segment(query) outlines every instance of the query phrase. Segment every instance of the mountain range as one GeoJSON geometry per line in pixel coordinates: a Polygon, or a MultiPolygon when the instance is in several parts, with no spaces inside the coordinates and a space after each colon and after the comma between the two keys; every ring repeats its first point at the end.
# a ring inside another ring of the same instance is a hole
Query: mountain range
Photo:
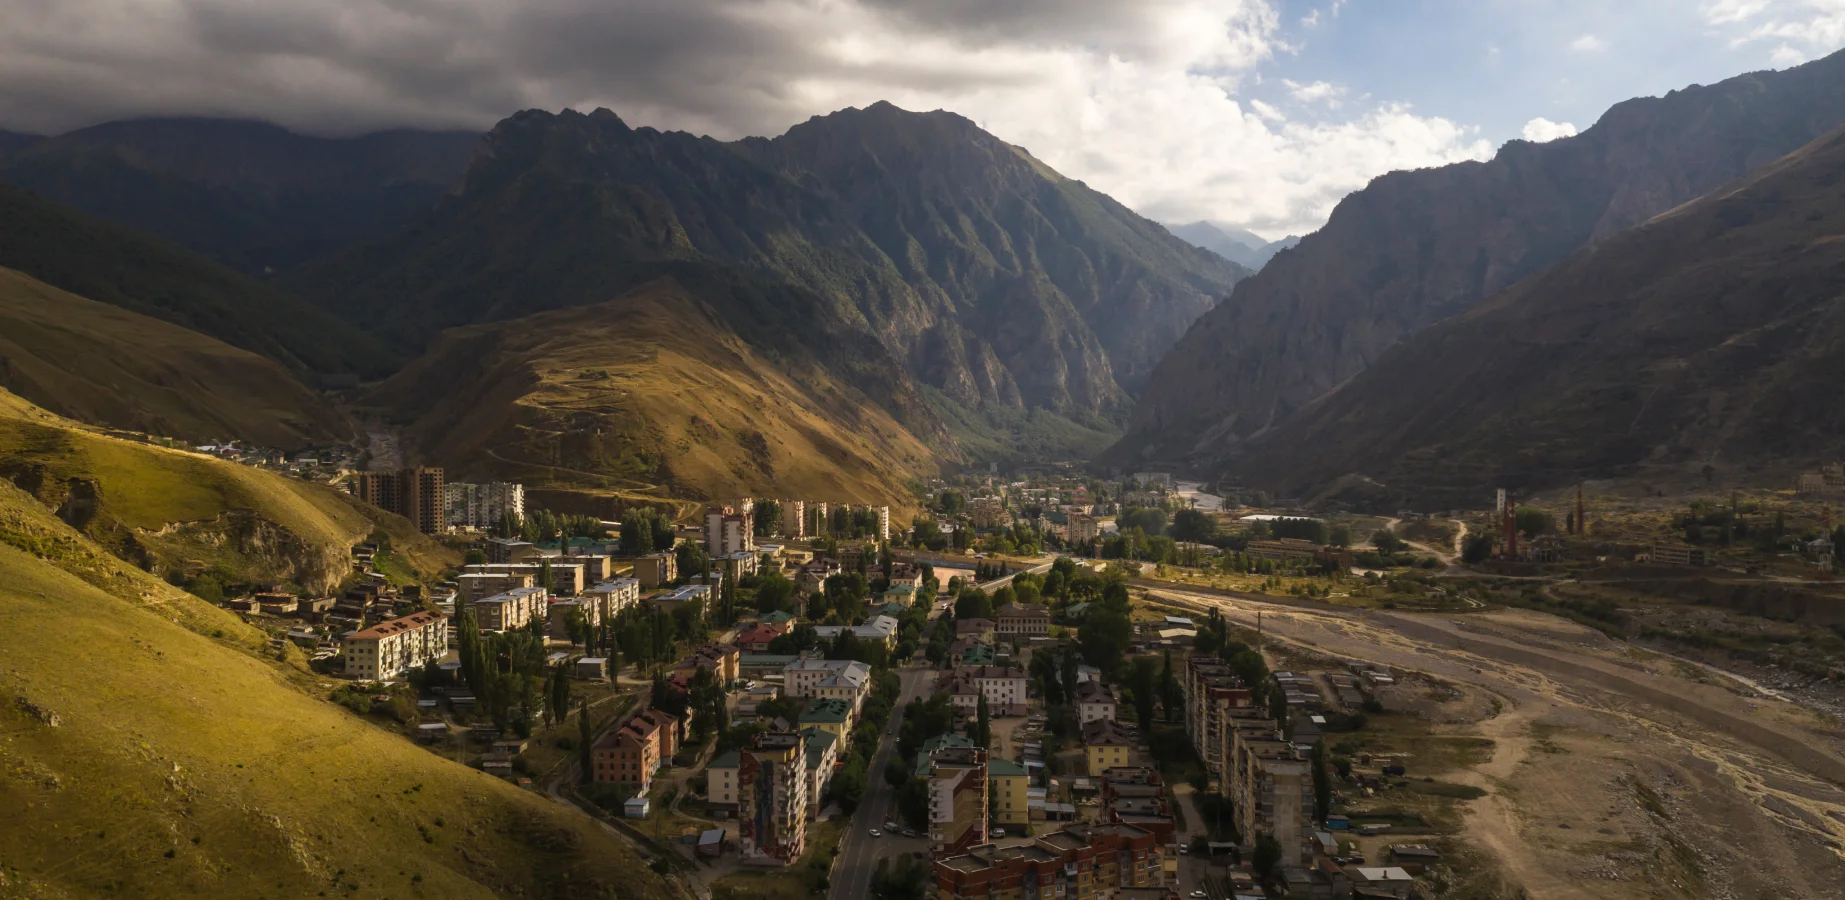
{"type": "Polygon", "coordinates": [[[1480,497],[1482,484],[1545,489],[1585,478],[1692,477],[1706,465],[1739,477],[1754,472],[1787,474],[1790,465],[1834,459],[1845,445],[1845,413],[1824,398],[1845,365],[1845,127],[1740,181],[1577,251],[1561,263],[1393,346],[1368,368],[1255,443],[1236,469],[1238,476],[1300,496],[1350,474],[1362,494],[1440,502],[1480,497]]]}
{"type": "Polygon", "coordinates": [[[1203,248],[1253,271],[1259,270],[1278,253],[1297,245],[1301,237],[1292,235],[1275,241],[1268,241],[1248,231],[1228,225],[1203,220],[1169,227],[1172,234],[1196,246],[1203,248]]]}
{"type": "Polygon", "coordinates": [[[1786,70],[1757,73],[1618,104],[1581,135],[1541,144],[1511,140],[1493,160],[1383,175],[1339,203],[1325,226],[1240,284],[1228,300],[1203,316],[1160,363],[1135,409],[1127,435],[1102,458],[1113,465],[1141,465],[1155,460],[1223,472],[1243,442],[1281,426],[1305,407],[1370,366],[1395,344],[1611,236],[1766,166],[1845,122],[1845,53],[1786,70]]]}

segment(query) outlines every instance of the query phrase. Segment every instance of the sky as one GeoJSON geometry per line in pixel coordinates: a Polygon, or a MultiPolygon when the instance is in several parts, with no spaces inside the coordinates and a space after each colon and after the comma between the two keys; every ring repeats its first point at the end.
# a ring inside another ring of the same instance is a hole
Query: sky
{"type": "Polygon", "coordinates": [[[51,134],[112,119],[162,115],[248,116],[317,134],[350,134],[390,127],[485,128],[520,108],[611,108],[629,123],[731,138],[777,134],[814,115],[885,100],[914,110],[950,109],[1155,220],[1176,224],[1205,218],[1274,238],[1318,228],[1341,198],[1384,172],[1488,158],[1509,139],[1554,140],[1588,128],[1613,103],[1757,70],[1792,66],[1845,47],[1844,0],[708,0],[8,0],[0,6],[0,128],[51,134]]]}

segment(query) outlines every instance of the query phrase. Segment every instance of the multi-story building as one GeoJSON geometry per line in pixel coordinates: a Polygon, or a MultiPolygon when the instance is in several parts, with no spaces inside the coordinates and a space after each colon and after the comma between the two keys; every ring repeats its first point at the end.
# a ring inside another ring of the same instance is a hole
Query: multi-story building
{"type": "Polygon", "coordinates": [[[585,622],[592,627],[599,626],[602,622],[600,605],[583,598],[553,600],[548,604],[546,634],[551,639],[569,641],[573,639],[570,630],[570,622],[573,615],[580,612],[585,622]]]}
{"type": "Polygon", "coordinates": [[[971,848],[988,842],[989,791],[986,749],[966,747],[945,747],[930,755],[927,788],[930,851],[937,858],[961,854],[971,848]]]}
{"type": "Polygon", "coordinates": [[[988,759],[989,794],[991,803],[992,824],[1008,828],[1022,828],[1029,825],[1029,779],[1026,769],[1017,762],[1004,759],[988,759]]]}
{"type": "Polygon", "coordinates": [[[796,540],[805,539],[808,535],[806,509],[806,503],[801,500],[781,500],[780,505],[780,530],[782,537],[796,540]]]}
{"type": "Polygon", "coordinates": [[[459,590],[459,601],[470,604],[485,598],[516,589],[535,587],[535,578],[530,573],[500,572],[487,572],[463,573],[457,576],[456,580],[459,590]]]}
{"type": "Polygon", "coordinates": [[[662,763],[659,725],[647,717],[638,715],[600,739],[592,749],[592,781],[602,784],[615,784],[640,796],[648,793],[655,773],[662,763]]]}
{"type": "Polygon", "coordinates": [[[799,715],[799,725],[804,729],[811,726],[830,732],[843,743],[847,741],[855,722],[856,709],[850,701],[839,699],[813,699],[799,715]]]}
{"type": "Polygon", "coordinates": [[[711,669],[717,682],[722,685],[737,681],[740,677],[740,649],[735,645],[722,642],[711,642],[694,650],[675,668],[704,668],[711,669]]]}
{"type": "Polygon", "coordinates": [[[741,855],[746,862],[790,864],[798,860],[804,852],[810,800],[808,789],[811,783],[807,763],[805,741],[801,733],[769,732],[752,735],[750,746],[739,754],[736,789],[741,855]]]}
{"type": "Polygon", "coordinates": [[[849,673],[854,680],[869,682],[871,668],[865,663],[856,661],[800,659],[783,668],[783,688],[786,696],[793,698],[810,698],[818,696],[817,688],[820,683],[843,673],[849,673]]]}
{"type": "Polygon", "coordinates": [[[1162,845],[1152,833],[1127,825],[1071,825],[1025,845],[976,847],[966,854],[939,859],[934,863],[935,900],[1096,900],[1121,890],[1161,888],[1164,882],[1162,845]]]}
{"type": "Polygon", "coordinates": [[[1096,720],[1084,724],[1082,728],[1082,738],[1088,775],[1098,778],[1105,769],[1131,765],[1131,756],[1135,741],[1122,726],[1112,720],[1096,720]]]}
{"type": "Polygon", "coordinates": [[[969,510],[974,526],[979,529],[991,529],[1007,523],[1009,519],[1005,500],[997,497],[980,497],[972,500],[969,505],[969,510]]]}
{"type": "Polygon", "coordinates": [[[353,493],[366,503],[407,518],[420,533],[440,535],[446,528],[446,496],[443,468],[419,467],[387,472],[368,472],[359,474],[352,483],[353,493]]]}
{"type": "Polygon", "coordinates": [[[599,606],[600,619],[612,619],[621,612],[639,603],[641,586],[637,579],[624,577],[602,582],[585,589],[580,597],[599,606]]]}
{"type": "Polygon", "coordinates": [[[527,627],[534,620],[545,621],[548,613],[549,594],[543,587],[522,587],[476,601],[472,605],[480,631],[512,631],[527,627]]]}
{"type": "Polygon", "coordinates": [[[633,575],[644,589],[657,589],[669,585],[678,579],[676,554],[669,552],[661,552],[638,557],[633,562],[633,575]]]}
{"type": "Polygon", "coordinates": [[[839,749],[842,743],[837,736],[828,731],[815,727],[801,729],[806,749],[806,763],[809,782],[808,791],[810,814],[816,817],[821,807],[821,799],[832,778],[838,759],[839,749]]]}
{"type": "Polygon", "coordinates": [[[1028,698],[1027,691],[1028,680],[1024,670],[1008,666],[983,665],[957,667],[951,671],[952,677],[969,680],[987,700],[990,715],[995,717],[1024,715],[1028,698]]]}
{"type": "Polygon", "coordinates": [[[760,556],[754,551],[740,551],[721,558],[715,558],[711,561],[723,572],[725,578],[735,581],[757,573],[760,565],[760,556]]]}
{"type": "Polygon", "coordinates": [[[827,502],[812,502],[805,504],[804,514],[806,536],[813,537],[830,533],[830,508],[827,502]]]}
{"type": "Polygon", "coordinates": [[[572,565],[581,566],[583,570],[583,580],[585,585],[593,585],[609,580],[612,572],[612,559],[607,555],[588,553],[566,553],[553,559],[554,564],[572,565]]]}
{"type": "Polygon", "coordinates": [[[448,625],[445,616],[426,612],[419,612],[384,621],[365,629],[345,634],[343,647],[346,673],[356,678],[371,681],[391,680],[427,663],[441,660],[448,650],[448,625]]]}
{"type": "Polygon", "coordinates": [[[860,625],[823,625],[814,627],[816,637],[823,641],[832,641],[844,632],[851,632],[860,643],[870,642],[884,645],[887,649],[894,646],[899,629],[899,622],[896,618],[885,615],[876,615],[860,625]]]}
{"type": "Polygon", "coordinates": [[[869,505],[864,508],[875,514],[877,521],[876,532],[879,543],[888,543],[890,539],[890,509],[888,505],[869,505]]]}
{"type": "Polygon", "coordinates": [[[1272,720],[1245,719],[1232,729],[1232,747],[1228,763],[1227,792],[1237,816],[1239,833],[1247,849],[1262,835],[1274,838],[1282,850],[1281,865],[1298,866],[1312,858],[1315,827],[1310,763],[1292,743],[1283,739],[1280,729],[1272,720]]]}
{"type": "Polygon", "coordinates": [[[586,585],[584,565],[564,562],[558,559],[546,559],[538,562],[473,564],[464,566],[460,577],[481,574],[526,575],[532,577],[532,585],[545,587],[555,596],[569,597],[579,595],[586,585]],[[544,574],[549,570],[549,583],[545,583],[544,574]]]}
{"type": "Polygon", "coordinates": [[[466,483],[450,483],[445,485],[445,517],[447,525],[455,527],[489,528],[501,521],[508,514],[522,518],[524,514],[524,500],[523,485],[516,483],[491,482],[478,484],[466,483]]]}
{"type": "Polygon", "coordinates": [[[1188,659],[1182,686],[1186,703],[1185,727],[1197,754],[1211,778],[1222,779],[1229,745],[1231,721],[1235,711],[1248,710],[1252,702],[1251,692],[1221,658],[1193,655],[1188,659]]]}
{"type": "Polygon", "coordinates": [[[1012,603],[1000,608],[995,614],[996,626],[996,633],[1001,636],[1027,637],[1048,635],[1050,631],[1051,617],[1047,607],[1036,604],[1022,604],[1012,603]]]}
{"type": "Polygon", "coordinates": [[[488,538],[484,544],[488,563],[511,563],[535,561],[544,555],[542,550],[532,543],[510,538],[488,538]]]}
{"type": "Polygon", "coordinates": [[[1071,513],[1067,515],[1069,539],[1073,544],[1087,544],[1096,540],[1100,535],[1100,529],[1096,520],[1093,516],[1083,513],[1071,513]]]}
{"type": "Polygon", "coordinates": [[[1105,821],[1114,824],[1127,824],[1153,833],[1162,844],[1173,842],[1176,832],[1176,824],[1169,807],[1160,775],[1156,769],[1145,767],[1122,767],[1104,770],[1101,776],[1101,803],[1105,821]]]}
{"type": "Polygon", "coordinates": [[[1079,714],[1079,725],[1099,720],[1114,721],[1118,711],[1118,702],[1114,691],[1108,686],[1096,681],[1086,681],[1078,684],[1075,699],[1079,714]]]}
{"type": "Polygon", "coordinates": [[[1685,545],[1656,544],[1651,547],[1648,558],[1651,562],[1663,564],[1700,567],[1707,564],[1707,554],[1703,548],[1685,545]]]}
{"type": "Polygon", "coordinates": [[[741,552],[754,552],[753,518],[751,512],[728,506],[713,506],[707,508],[705,520],[705,537],[708,554],[713,560],[741,552]]]}

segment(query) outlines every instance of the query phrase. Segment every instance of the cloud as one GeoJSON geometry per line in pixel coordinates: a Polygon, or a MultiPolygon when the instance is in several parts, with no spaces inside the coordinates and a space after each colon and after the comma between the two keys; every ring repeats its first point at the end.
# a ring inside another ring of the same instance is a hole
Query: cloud
{"type": "Polygon", "coordinates": [[[1732,44],[1775,43],[1770,59],[1778,66],[1792,66],[1845,46],[1845,0],[1711,0],[1700,8],[1706,23],[1733,31],[1732,44]]]}
{"type": "Polygon", "coordinates": [[[1300,83],[1284,78],[1283,83],[1289,90],[1291,96],[1298,101],[1308,103],[1323,103],[1336,108],[1345,93],[1345,89],[1324,81],[1317,81],[1309,83],[1300,83]]]}
{"type": "Polygon", "coordinates": [[[1525,140],[1540,143],[1576,135],[1579,131],[1574,124],[1566,122],[1556,122],[1540,117],[1531,120],[1524,125],[1521,135],[1525,140]]]}
{"type": "Polygon", "coordinates": [[[1580,53],[1594,53],[1605,49],[1607,45],[1603,39],[1593,34],[1584,34],[1571,42],[1569,47],[1572,51],[1580,53]]]}
{"type": "MultiPolygon", "coordinates": [[[[52,132],[123,117],[178,114],[261,118],[320,134],[403,126],[484,129],[519,108],[612,108],[628,122],[728,138],[779,132],[810,116],[885,99],[909,109],[949,108],[1150,216],[1166,220],[1210,218],[1284,233],[1317,228],[1340,197],[1386,171],[1484,156],[1488,144],[1471,128],[1401,106],[1347,101],[1342,120],[1302,123],[1239,93],[1261,64],[1291,51],[1271,0],[607,0],[313,0],[8,0],[0,5],[0,127],[52,132]]],[[[1299,84],[1300,99],[1331,103],[1341,99],[1333,84],[1299,84]]]]}

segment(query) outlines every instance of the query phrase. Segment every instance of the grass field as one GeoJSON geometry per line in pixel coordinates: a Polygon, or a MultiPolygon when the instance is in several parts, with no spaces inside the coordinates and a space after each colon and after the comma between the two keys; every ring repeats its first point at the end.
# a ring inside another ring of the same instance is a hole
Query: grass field
{"type": "Polygon", "coordinates": [[[14,812],[0,820],[0,894],[19,897],[164,896],[247,898],[312,896],[415,897],[670,897],[626,846],[578,815],[425,751],[301,690],[310,678],[295,659],[269,657],[259,634],[236,618],[115,559],[10,485],[0,484],[0,663],[5,671],[0,708],[0,807],[14,812]]]}

